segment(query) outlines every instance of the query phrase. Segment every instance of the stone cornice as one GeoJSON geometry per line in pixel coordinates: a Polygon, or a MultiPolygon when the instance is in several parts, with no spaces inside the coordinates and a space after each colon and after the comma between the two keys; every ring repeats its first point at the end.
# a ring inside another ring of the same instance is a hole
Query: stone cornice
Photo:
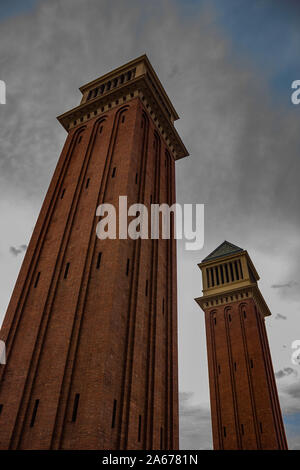
{"type": "Polygon", "coordinates": [[[226,306],[232,303],[237,301],[241,302],[245,301],[250,298],[254,300],[257,305],[258,309],[263,316],[270,316],[271,313],[256,283],[252,283],[247,286],[241,287],[234,289],[234,288],[225,292],[217,294],[207,295],[194,299],[198,304],[204,311],[208,309],[215,308],[222,306],[226,306]]]}
{"type": "Polygon", "coordinates": [[[83,97],[80,105],[61,115],[57,118],[64,128],[68,131],[87,121],[135,98],[139,97],[155,123],[157,129],[167,144],[170,152],[175,160],[188,156],[188,152],[183,143],[174,126],[173,122],[178,116],[146,56],[141,57],[87,84],[80,88],[83,94],[83,97]],[[130,78],[121,83],[120,73],[130,73],[130,78]],[[90,98],[91,93],[97,96],[90,98]]]}

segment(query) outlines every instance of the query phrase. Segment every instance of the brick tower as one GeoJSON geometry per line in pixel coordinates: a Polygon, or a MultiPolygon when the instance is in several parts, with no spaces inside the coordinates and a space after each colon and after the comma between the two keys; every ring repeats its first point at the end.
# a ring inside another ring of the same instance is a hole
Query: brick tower
{"type": "Polygon", "coordinates": [[[199,264],[202,272],[203,284],[203,296],[195,300],[205,312],[212,423],[214,449],[287,449],[287,445],[278,397],[264,320],[264,317],[271,314],[257,285],[259,277],[247,251],[225,241],[199,264]]]}
{"type": "Polygon", "coordinates": [[[187,152],[173,125],[178,116],[145,54],[144,55],[80,88],[83,96],[80,105],[57,118],[68,133],[65,144],[35,227],[1,330],[1,339],[5,341],[7,350],[7,364],[1,368],[0,406],[0,449],[178,449],[177,319],[176,300],[176,240],[112,239],[101,240],[96,237],[96,209],[102,202],[118,205],[120,195],[128,195],[128,206],[134,203],[175,203],[175,160],[187,156],[187,152]]]}

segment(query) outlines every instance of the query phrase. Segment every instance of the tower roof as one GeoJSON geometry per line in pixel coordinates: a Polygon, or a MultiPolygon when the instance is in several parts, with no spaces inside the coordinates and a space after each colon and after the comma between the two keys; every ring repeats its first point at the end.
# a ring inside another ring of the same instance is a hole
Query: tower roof
{"type": "Polygon", "coordinates": [[[80,87],[80,90],[83,96],[79,105],[61,115],[57,118],[64,128],[69,131],[78,126],[85,125],[88,120],[95,119],[95,116],[100,116],[118,106],[138,97],[139,97],[148,113],[151,117],[156,130],[163,138],[171,154],[175,160],[188,156],[188,152],[181,139],[174,125],[174,121],[179,118],[177,113],[160,81],[147,56],[145,54],[80,87]]]}
{"type": "Polygon", "coordinates": [[[243,249],[225,240],[223,243],[222,243],[214,250],[207,256],[202,260],[202,262],[211,260],[228,255],[230,255],[239,252],[244,251],[243,249]]]}

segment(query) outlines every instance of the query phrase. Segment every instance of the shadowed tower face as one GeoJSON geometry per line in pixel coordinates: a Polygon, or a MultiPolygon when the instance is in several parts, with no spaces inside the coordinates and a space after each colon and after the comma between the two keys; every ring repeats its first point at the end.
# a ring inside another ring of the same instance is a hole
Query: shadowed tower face
{"type": "Polygon", "coordinates": [[[286,449],[287,445],[278,397],[264,320],[264,317],[271,314],[257,286],[258,274],[247,252],[229,242],[225,241],[199,264],[202,272],[203,286],[203,296],[196,300],[205,313],[212,421],[214,449],[286,449]]]}
{"type": "Polygon", "coordinates": [[[174,127],[174,122],[178,116],[146,56],[142,56],[81,88],[82,98],[80,105],[58,118],[68,135],[30,242],[1,331],[1,339],[5,341],[7,350],[7,365],[1,366],[0,405],[0,448],[9,449],[177,449],[178,445],[177,326],[176,295],[176,247],[174,237],[168,240],[97,239],[96,228],[99,220],[95,212],[100,203],[112,203],[118,208],[120,194],[128,196],[128,206],[134,203],[166,203],[170,205],[175,202],[175,160],[186,156],[187,152],[174,127]]]}

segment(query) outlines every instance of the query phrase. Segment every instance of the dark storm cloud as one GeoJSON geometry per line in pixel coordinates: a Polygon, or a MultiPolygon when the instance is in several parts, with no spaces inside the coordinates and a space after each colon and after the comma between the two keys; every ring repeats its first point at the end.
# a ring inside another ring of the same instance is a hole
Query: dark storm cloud
{"type": "Polygon", "coordinates": [[[289,281],[288,283],[282,284],[275,284],[270,287],[277,289],[286,288],[291,288],[296,286],[300,283],[293,281],[289,281]]]}
{"type": "Polygon", "coordinates": [[[278,379],[280,379],[284,377],[288,376],[292,374],[296,376],[297,376],[297,371],[295,369],[288,367],[285,368],[275,373],[275,377],[278,379]]]}
{"type": "Polygon", "coordinates": [[[180,449],[212,449],[211,424],[210,410],[202,406],[196,406],[189,403],[193,395],[192,393],[183,392],[179,394],[179,408],[180,430],[180,449]]]}
{"type": "MultiPolygon", "coordinates": [[[[114,0],[50,0],[46,0],[32,14],[1,23],[0,40],[0,79],[5,80],[7,87],[7,104],[0,107],[0,199],[18,196],[28,200],[32,198],[37,208],[47,188],[66,134],[54,117],[78,105],[81,97],[78,87],[141,54],[147,53],[181,118],[176,126],[191,155],[188,159],[177,162],[177,202],[205,203],[205,232],[207,252],[212,251],[222,240],[227,239],[244,247],[255,247],[269,256],[280,253],[285,259],[292,252],[294,262],[286,279],[279,279],[286,285],[293,279],[298,282],[298,266],[300,261],[299,214],[300,186],[298,182],[300,166],[299,151],[299,107],[283,110],[272,93],[266,77],[244,56],[237,56],[225,33],[218,27],[210,2],[202,2],[205,7],[187,18],[174,1],[114,0]]],[[[180,411],[182,448],[211,448],[209,409],[190,405],[190,395],[181,395],[180,411]]],[[[297,284],[279,291],[283,294],[299,296],[297,284]]],[[[179,289],[179,297],[183,297],[191,274],[189,270],[179,289]]],[[[202,259],[202,254],[184,253],[183,258],[193,256],[194,265],[202,259]]],[[[291,81],[300,77],[290,77],[291,81]]]]}
{"type": "Polygon", "coordinates": [[[297,382],[287,385],[284,390],[290,397],[298,399],[300,398],[300,381],[297,381],[297,382]]]}
{"type": "Polygon", "coordinates": [[[26,251],[27,247],[27,245],[22,245],[18,248],[14,247],[15,246],[10,246],[9,251],[9,252],[15,256],[19,256],[17,255],[25,251],[26,251]]]}

